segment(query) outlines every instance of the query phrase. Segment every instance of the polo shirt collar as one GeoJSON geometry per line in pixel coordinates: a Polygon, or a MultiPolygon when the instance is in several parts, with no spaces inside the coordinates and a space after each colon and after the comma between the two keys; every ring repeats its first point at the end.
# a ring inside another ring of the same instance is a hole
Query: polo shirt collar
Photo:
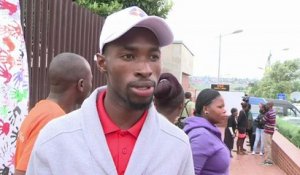
{"type": "MultiPolygon", "coordinates": [[[[105,135],[115,132],[122,131],[110,118],[107,113],[104,106],[104,100],[106,93],[106,91],[102,91],[104,92],[100,92],[98,98],[97,103],[97,107],[99,118],[101,122],[103,129],[105,135]]],[[[145,110],[141,117],[132,127],[127,130],[125,131],[127,131],[136,138],[137,138],[139,134],[146,119],[148,112],[148,110],[145,110]]]]}

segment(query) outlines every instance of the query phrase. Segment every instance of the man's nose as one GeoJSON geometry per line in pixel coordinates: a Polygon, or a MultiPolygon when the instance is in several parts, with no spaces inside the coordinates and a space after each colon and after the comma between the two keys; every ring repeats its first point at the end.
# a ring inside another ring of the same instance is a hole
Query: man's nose
{"type": "Polygon", "coordinates": [[[137,63],[138,64],[134,66],[138,66],[136,68],[136,74],[140,76],[146,77],[150,77],[152,74],[152,69],[150,63],[151,62],[145,61],[141,61],[137,63]]]}

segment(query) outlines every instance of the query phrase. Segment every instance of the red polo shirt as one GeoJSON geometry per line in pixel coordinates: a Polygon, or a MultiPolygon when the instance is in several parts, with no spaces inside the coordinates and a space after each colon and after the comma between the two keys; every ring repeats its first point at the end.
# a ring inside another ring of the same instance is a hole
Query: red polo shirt
{"type": "Polygon", "coordinates": [[[104,91],[99,94],[97,102],[97,108],[100,120],[103,128],[107,143],[114,161],[115,166],[119,175],[124,175],[129,160],[134,147],[136,141],[143,125],[146,118],[148,112],[147,110],[143,113],[141,118],[130,128],[127,130],[122,130],[111,120],[106,111],[104,105],[104,98],[106,94],[106,91],[104,91]]]}

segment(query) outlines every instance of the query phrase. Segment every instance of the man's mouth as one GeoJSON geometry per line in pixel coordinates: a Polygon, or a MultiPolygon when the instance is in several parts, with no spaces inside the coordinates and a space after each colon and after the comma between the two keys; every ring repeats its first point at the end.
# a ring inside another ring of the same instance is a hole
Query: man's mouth
{"type": "Polygon", "coordinates": [[[148,97],[153,95],[154,87],[137,87],[139,88],[134,87],[133,86],[132,91],[139,96],[148,97]]]}
{"type": "Polygon", "coordinates": [[[154,91],[154,87],[155,83],[152,81],[137,81],[133,83],[132,83],[130,87],[134,93],[138,95],[139,96],[147,97],[152,96],[154,91]]]}

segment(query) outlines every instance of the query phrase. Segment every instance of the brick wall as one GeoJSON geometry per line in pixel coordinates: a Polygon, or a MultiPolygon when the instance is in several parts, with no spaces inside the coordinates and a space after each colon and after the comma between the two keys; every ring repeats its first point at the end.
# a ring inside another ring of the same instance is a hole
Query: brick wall
{"type": "Polygon", "coordinates": [[[300,149],[295,146],[288,140],[278,132],[275,132],[273,137],[272,148],[272,154],[274,162],[284,171],[289,175],[300,175],[300,149]]]}

